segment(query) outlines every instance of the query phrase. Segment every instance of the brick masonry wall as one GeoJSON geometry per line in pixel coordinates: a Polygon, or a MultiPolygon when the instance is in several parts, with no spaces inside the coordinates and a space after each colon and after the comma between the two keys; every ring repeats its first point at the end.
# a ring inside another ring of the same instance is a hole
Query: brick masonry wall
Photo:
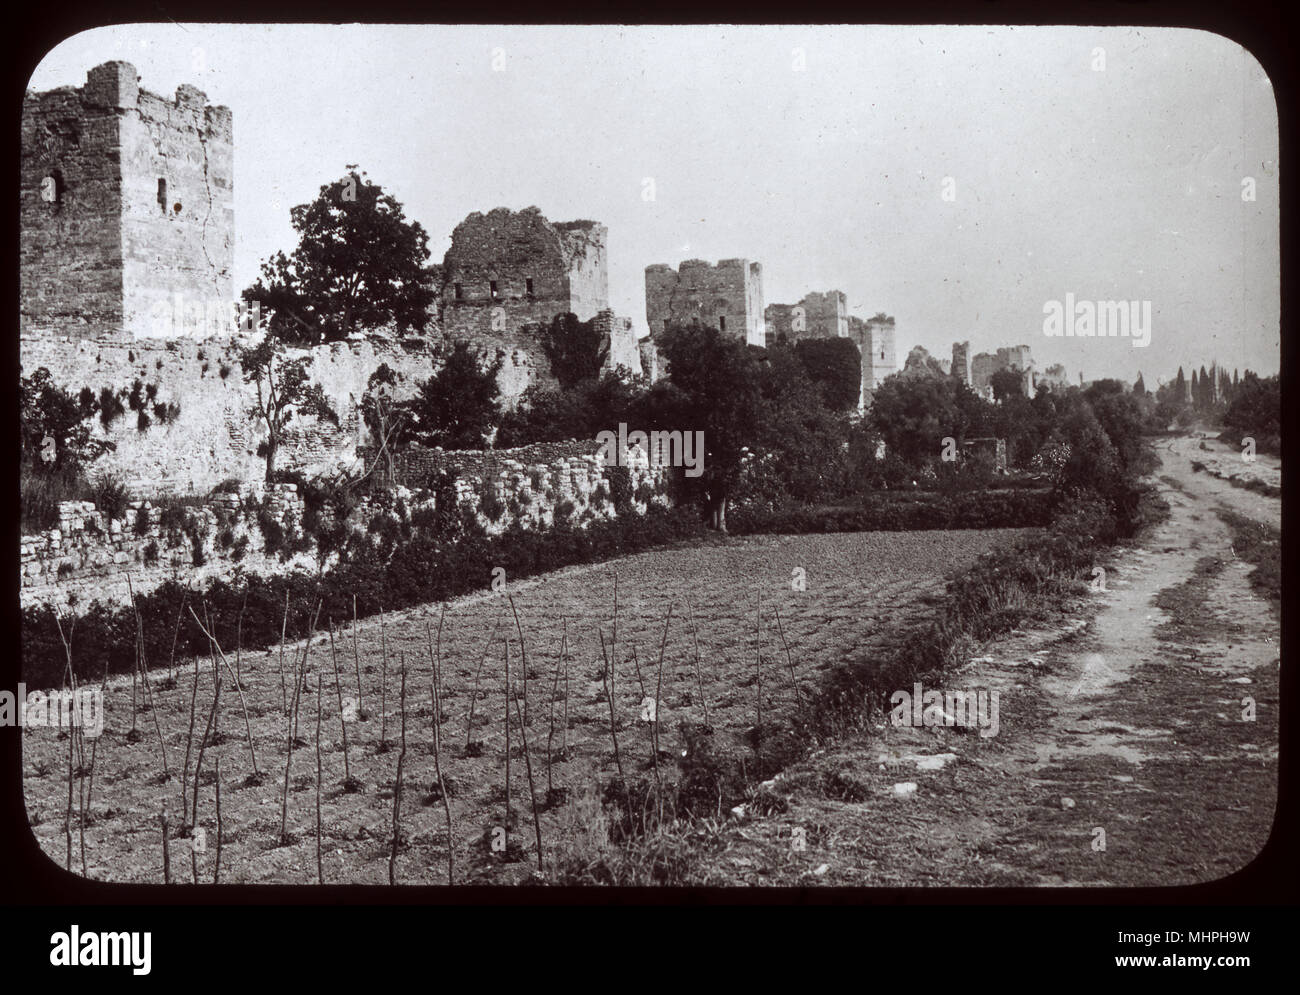
{"type": "MultiPolygon", "coordinates": [[[[110,519],[88,502],[64,502],[58,528],[20,538],[20,603],[23,608],[44,604],[86,607],[94,600],[129,605],[128,577],[136,594],[148,593],[170,579],[198,585],[213,578],[231,579],[241,574],[275,575],[332,566],[333,555],[321,565],[314,550],[292,554],[268,553],[258,517],[263,510],[280,525],[290,546],[303,538],[303,502],[295,484],[251,484],[240,494],[218,494],[183,510],[184,524],[164,530],[161,509],[146,501],[133,501],[122,519],[110,519]]],[[[570,441],[494,453],[418,450],[408,455],[398,478],[418,483],[415,487],[395,486],[392,497],[402,500],[408,514],[437,505],[434,493],[424,485],[439,468],[452,472],[457,504],[471,508],[488,534],[500,534],[517,521],[523,528],[546,528],[564,513],[580,528],[597,519],[617,517],[608,472],[595,441],[570,441]],[[494,519],[483,510],[483,496],[491,490],[500,513],[494,519]]],[[[667,468],[653,466],[638,448],[623,453],[633,493],[631,513],[644,514],[651,505],[668,506],[667,468]]],[[[366,534],[377,512],[393,517],[392,503],[363,498],[348,518],[349,529],[366,534]]]]}

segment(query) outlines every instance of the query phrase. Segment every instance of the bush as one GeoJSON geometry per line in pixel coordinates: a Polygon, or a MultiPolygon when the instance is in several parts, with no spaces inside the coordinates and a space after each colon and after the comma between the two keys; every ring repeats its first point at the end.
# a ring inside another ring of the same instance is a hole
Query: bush
{"type": "Polygon", "coordinates": [[[143,562],[147,565],[153,566],[158,562],[159,556],[159,548],[156,541],[152,540],[146,546],[143,551],[143,562]]]}
{"type": "Polygon", "coordinates": [[[91,488],[91,497],[97,508],[108,519],[124,519],[129,501],[129,495],[125,486],[119,479],[106,473],[96,478],[91,488]]]}

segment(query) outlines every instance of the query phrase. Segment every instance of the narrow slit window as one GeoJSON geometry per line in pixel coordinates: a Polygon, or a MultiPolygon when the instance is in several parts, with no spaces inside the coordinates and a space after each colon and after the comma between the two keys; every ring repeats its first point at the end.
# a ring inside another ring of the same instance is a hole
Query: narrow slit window
{"type": "Polygon", "coordinates": [[[165,216],[168,212],[167,183],[165,178],[159,178],[157,182],[157,200],[161,210],[165,216]]]}
{"type": "Polygon", "coordinates": [[[497,281],[491,280],[489,284],[490,297],[495,300],[498,296],[498,286],[497,281]]]}
{"type": "Polygon", "coordinates": [[[454,295],[456,300],[463,300],[463,285],[460,283],[454,283],[454,295]]]}
{"type": "Polygon", "coordinates": [[[525,282],[526,286],[526,294],[530,297],[534,295],[534,286],[532,278],[526,278],[525,282]]]}
{"type": "Polygon", "coordinates": [[[726,330],[726,320],[725,316],[719,316],[719,327],[720,331],[725,332],[726,330]]]}

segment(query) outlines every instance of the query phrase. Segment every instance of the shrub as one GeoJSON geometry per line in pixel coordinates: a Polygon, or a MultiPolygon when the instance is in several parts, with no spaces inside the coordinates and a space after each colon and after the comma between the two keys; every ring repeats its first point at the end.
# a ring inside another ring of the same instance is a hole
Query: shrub
{"type": "Polygon", "coordinates": [[[133,523],[133,529],[135,534],[139,537],[143,537],[148,534],[150,527],[150,511],[142,507],[136,510],[133,523]]]}
{"type": "Polygon", "coordinates": [[[265,552],[269,555],[273,555],[283,550],[285,545],[285,531],[280,522],[266,510],[262,508],[257,515],[257,523],[263,536],[265,552]]]}
{"type": "Polygon", "coordinates": [[[158,562],[159,556],[159,549],[157,541],[151,540],[145,547],[143,551],[143,562],[147,565],[153,566],[158,562]]]}
{"type": "Polygon", "coordinates": [[[137,421],[137,430],[142,433],[148,430],[151,420],[146,410],[142,407],[138,412],[137,421]]]}
{"type": "Polygon", "coordinates": [[[630,471],[626,466],[616,465],[607,468],[606,477],[609,483],[609,493],[616,512],[622,514],[631,508],[633,497],[633,491],[630,471]]]}
{"type": "Polygon", "coordinates": [[[106,429],[110,427],[113,421],[125,414],[125,408],[119,395],[108,387],[103,387],[100,392],[99,399],[99,415],[101,422],[106,429]]]}
{"type": "Polygon", "coordinates": [[[97,509],[102,512],[107,519],[123,519],[130,499],[125,486],[118,478],[106,473],[98,476],[92,485],[91,494],[97,509]]]}
{"type": "Polygon", "coordinates": [[[489,482],[484,484],[479,501],[479,511],[491,522],[498,522],[505,510],[493,483],[489,482]]]}
{"type": "Polygon", "coordinates": [[[249,537],[245,534],[241,534],[234,542],[231,549],[231,557],[234,562],[239,562],[245,557],[249,543],[249,537]]]}
{"type": "Polygon", "coordinates": [[[222,362],[219,367],[219,374],[222,380],[227,379],[232,371],[232,367],[228,363],[222,362]]]}

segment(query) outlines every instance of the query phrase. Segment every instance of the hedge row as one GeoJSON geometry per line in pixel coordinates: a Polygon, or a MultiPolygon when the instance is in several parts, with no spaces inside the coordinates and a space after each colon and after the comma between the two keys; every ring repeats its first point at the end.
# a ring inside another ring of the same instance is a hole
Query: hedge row
{"type": "Polygon", "coordinates": [[[1053,507],[1053,494],[1049,489],[1037,490],[976,491],[957,494],[921,493],[892,496],[874,496],[857,505],[845,507],[801,507],[771,510],[739,508],[728,515],[728,527],[733,534],[780,533],[824,533],[870,531],[913,531],[943,529],[970,529],[1044,527],[1050,523],[1053,507]]]}

